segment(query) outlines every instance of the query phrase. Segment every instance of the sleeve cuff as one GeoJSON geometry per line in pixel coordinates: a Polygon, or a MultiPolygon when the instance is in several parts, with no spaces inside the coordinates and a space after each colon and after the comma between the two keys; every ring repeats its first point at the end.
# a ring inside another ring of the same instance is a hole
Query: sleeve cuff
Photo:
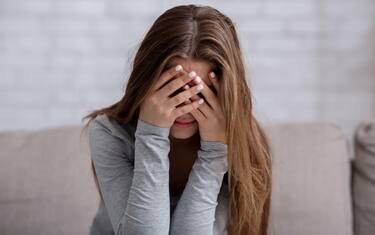
{"type": "Polygon", "coordinates": [[[168,137],[169,136],[170,128],[168,127],[161,127],[153,125],[141,120],[142,119],[138,119],[137,124],[136,134],[149,134],[156,135],[164,137],[168,137]]]}
{"type": "Polygon", "coordinates": [[[228,145],[224,143],[217,141],[212,141],[202,140],[201,138],[200,142],[201,146],[201,150],[206,151],[212,151],[227,152],[228,145]]]}

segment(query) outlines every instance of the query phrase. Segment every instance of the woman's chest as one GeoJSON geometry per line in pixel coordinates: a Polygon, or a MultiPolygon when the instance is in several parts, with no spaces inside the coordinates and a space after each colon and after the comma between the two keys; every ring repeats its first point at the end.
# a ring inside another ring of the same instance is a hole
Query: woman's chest
{"type": "Polygon", "coordinates": [[[187,154],[181,155],[182,154],[176,155],[171,154],[169,155],[170,163],[170,178],[169,182],[170,188],[170,193],[173,195],[178,195],[182,194],[183,190],[184,189],[195,161],[196,157],[197,156],[191,153],[190,155],[185,155],[187,154]]]}

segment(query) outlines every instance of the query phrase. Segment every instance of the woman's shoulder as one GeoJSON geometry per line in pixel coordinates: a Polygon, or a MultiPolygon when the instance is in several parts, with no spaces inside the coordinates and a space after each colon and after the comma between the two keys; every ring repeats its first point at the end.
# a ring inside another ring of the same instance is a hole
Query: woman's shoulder
{"type": "Polygon", "coordinates": [[[103,163],[108,163],[108,161],[117,161],[119,157],[122,158],[126,158],[132,162],[134,158],[134,135],[131,128],[126,125],[121,125],[116,121],[103,114],[101,114],[92,119],[88,125],[88,136],[89,144],[91,151],[91,158],[95,161],[99,161],[103,163]]]}
{"type": "Polygon", "coordinates": [[[103,132],[109,135],[122,140],[123,141],[127,142],[134,143],[134,134],[135,128],[129,124],[122,124],[104,114],[99,114],[90,122],[89,127],[89,131],[90,133],[99,132],[103,132]]]}

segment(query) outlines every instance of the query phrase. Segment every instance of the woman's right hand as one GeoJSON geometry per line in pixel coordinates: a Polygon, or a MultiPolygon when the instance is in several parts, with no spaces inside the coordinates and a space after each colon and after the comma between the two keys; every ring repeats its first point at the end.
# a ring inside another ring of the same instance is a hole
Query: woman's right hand
{"type": "Polygon", "coordinates": [[[171,127],[173,124],[176,118],[190,112],[194,109],[198,108],[200,104],[204,102],[204,99],[200,99],[188,104],[183,103],[191,97],[200,92],[199,87],[203,86],[199,83],[186,90],[182,89],[185,85],[193,80],[196,76],[195,72],[186,73],[180,64],[163,72],[150,93],[145,99],[141,105],[140,109],[139,118],[143,121],[150,124],[161,127],[171,127]],[[173,93],[180,89],[183,91],[170,98],[173,93]],[[176,76],[178,77],[162,87],[167,81],[176,76]],[[181,104],[183,106],[175,107],[181,104]]]}

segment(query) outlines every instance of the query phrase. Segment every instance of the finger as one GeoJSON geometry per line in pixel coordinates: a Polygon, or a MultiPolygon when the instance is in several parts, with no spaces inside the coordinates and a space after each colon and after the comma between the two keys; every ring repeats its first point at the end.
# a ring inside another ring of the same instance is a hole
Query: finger
{"type": "Polygon", "coordinates": [[[174,119],[185,114],[190,112],[198,108],[204,101],[205,100],[202,99],[195,101],[189,104],[184,105],[173,110],[171,115],[174,119]]]}
{"type": "Polygon", "coordinates": [[[214,86],[215,89],[218,95],[219,92],[219,82],[216,75],[212,70],[209,74],[209,77],[211,81],[214,86]]]}
{"type": "MultiPolygon", "coordinates": [[[[191,97],[198,93],[203,89],[203,85],[201,84],[199,84],[185,90],[186,91],[181,92],[177,95],[174,96],[170,98],[169,99],[166,104],[169,107],[174,107],[184,102],[185,101],[190,99],[190,97],[191,97]]],[[[186,86],[188,86],[189,85],[185,85],[184,90],[186,86]]]]}
{"type": "Polygon", "coordinates": [[[159,90],[158,97],[159,95],[160,99],[169,99],[169,96],[175,92],[179,89],[183,87],[185,84],[189,82],[195,78],[196,74],[193,70],[192,72],[188,73],[190,74],[185,73],[181,76],[178,77],[170,82],[159,90]]]}
{"type": "Polygon", "coordinates": [[[201,104],[198,109],[206,118],[211,119],[209,118],[214,118],[215,114],[213,109],[207,104],[207,102],[206,102],[202,104],[201,104]]]}
{"type": "MultiPolygon", "coordinates": [[[[198,109],[195,109],[190,112],[194,117],[197,121],[202,123],[206,118],[202,112],[198,109]]],[[[192,100],[191,98],[183,103],[188,104],[189,104],[197,100],[201,99],[203,98],[201,98],[197,95],[193,96],[195,97],[199,97],[194,100],[192,100]]],[[[189,89],[190,86],[187,83],[184,87],[185,90],[189,89]]]]}
{"type": "MultiPolygon", "coordinates": [[[[201,97],[197,94],[196,94],[194,95],[192,97],[191,96],[189,100],[190,100],[194,101],[199,99],[204,97],[201,97]]],[[[190,85],[188,84],[187,83],[184,87],[184,91],[185,90],[189,89],[190,85]]],[[[199,82],[194,82],[194,84],[199,84],[199,82]]]]}
{"type": "Polygon", "coordinates": [[[175,76],[180,74],[180,75],[184,73],[184,71],[181,65],[177,65],[177,66],[170,68],[162,73],[159,79],[156,83],[152,90],[155,91],[161,88],[163,84],[164,84],[169,81],[169,80],[175,76]]]}
{"type": "MultiPolygon", "coordinates": [[[[195,94],[186,101],[185,100],[185,104],[190,103],[194,101],[199,100],[201,97],[197,94],[195,94]]],[[[191,85],[187,84],[182,88],[185,90],[189,89],[191,87],[189,86],[191,85]]]]}
{"type": "Polygon", "coordinates": [[[198,122],[199,123],[203,124],[206,119],[207,119],[204,115],[199,109],[199,107],[196,109],[195,109],[190,112],[193,116],[198,122]]]}
{"type": "Polygon", "coordinates": [[[213,110],[220,110],[220,107],[217,96],[214,93],[205,83],[201,78],[201,84],[203,84],[204,88],[201,92],[203,95],[207,103],[211,106],[213,110]]]}

